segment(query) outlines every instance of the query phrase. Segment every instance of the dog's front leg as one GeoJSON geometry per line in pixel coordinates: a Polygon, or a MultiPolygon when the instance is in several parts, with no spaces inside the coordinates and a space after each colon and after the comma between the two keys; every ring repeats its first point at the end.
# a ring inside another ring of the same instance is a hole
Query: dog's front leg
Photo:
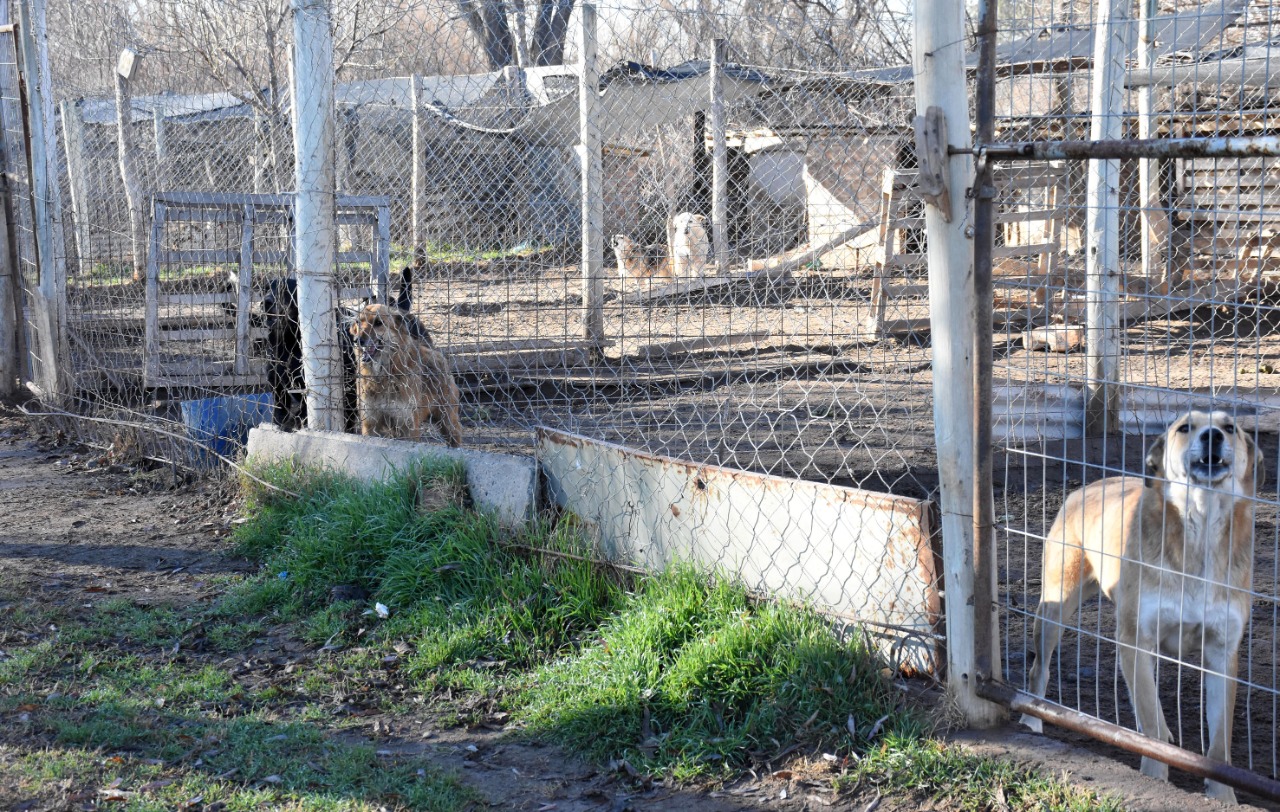
{"type": "MultiPolygon", "coordinates": [[[[1119,646],[1118,656],[1134,710],[1139,732],[1149,737],[1166,742],[1172,741],[1172,735],[1166,723],[1160,703],[1155,678],[1155,658],[1153,652],[1156,642],[1153,634],[1144,634],[1134,628],[1133,621],[1126,623],[1122,613],[1118,624],[1117,635],[1119,646]]],[[[1141,773],[1162,780],[1168,780],[1168,765],[1155,759],[1144,756],[1141,763],[1141,773]]]]}
{"type": "MultiPolygon", "coordinates": [[[[1205,682],[1205,701],[1210,740],[1206,756],[1229,764],[1231,760],[1231,742],[1237,683],[1237,651],[1240,635],[1236,635],[1234,639],[1224,639],[1221,635],[1211,634],[1205,643],[1204,660],[1206,669],[1205,682]]],[[[1206,795],[1232,805],[1236,803],[1235,792],[1230,786],[1211,780],[1206,780],[1206,795]]]]}

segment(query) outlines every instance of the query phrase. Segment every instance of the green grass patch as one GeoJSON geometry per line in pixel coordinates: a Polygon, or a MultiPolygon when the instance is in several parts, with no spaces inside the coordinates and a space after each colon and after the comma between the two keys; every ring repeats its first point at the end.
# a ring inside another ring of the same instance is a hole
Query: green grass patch
{"type": "Polygon", "coordinates": [[[1010,762],[974,755],[961,748],[918,736],[890,733],[881,745],[868,751],[851,772],[836,781],[836,787],[842,790],[868,781],[887,794],[907,794],[934,801],[946,800],[950,809],[977,812],[994,809],[1035,810],[1062,812],[1120,812],[1125,807],[1116,799],[1075,787],[1065,781],[1010,762]]]}

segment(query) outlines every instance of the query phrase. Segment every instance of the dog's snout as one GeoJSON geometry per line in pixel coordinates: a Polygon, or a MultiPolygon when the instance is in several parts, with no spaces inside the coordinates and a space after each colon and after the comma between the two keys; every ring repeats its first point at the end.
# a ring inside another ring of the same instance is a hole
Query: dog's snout
{"type": "Polygon", "coordinates": [[[1222,430],[1216,427],[1211,427],[1207,433],[1207,440],[1210,453],[1216,457],[1221,456],[1221,452],[1226,440],[1226,435],[1222,430]]]}

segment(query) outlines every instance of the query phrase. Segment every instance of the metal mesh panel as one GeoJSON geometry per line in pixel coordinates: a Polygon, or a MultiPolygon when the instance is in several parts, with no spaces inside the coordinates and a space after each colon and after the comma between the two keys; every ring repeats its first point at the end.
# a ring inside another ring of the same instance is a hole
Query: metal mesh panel
{"type": "MultiPolygon", "coordinates": [[[[1211,737],[1212,677],[1224,670],[1199,654],[1217,629],[1227,628],[1231,594],[1246,606],[1237,685],[1233,763],[1266,775],[1277,776],[1275,477],[1256,493],[1231,477],[1208,485],[1176,467],[1149,468],[1146,456],[1163,432],[1188,410],[1223,410],[1269,461],[1276,457],[1275,386],[1271,379],[1276,305],[1270,244],[1275,221],[1274,158],[1196,159],[1153,156],[1119,161],[1022,162],[1001,164],[996,177],[996,255],[997,313],[1004,303],[1008,316],[995,334],[996,516],[1006,678],[1022,687],[1034,665],[1032,622],[1058,556],[1078,554],[1082,545],[1049,531],[1054,520],[1098,522],[1087,538],[1115,535],[1126,543],[1109,548],[1105,592],[1147,609],[1134,633],[1165,635],[1166,646],[1156,658],[1156,684],[1174,744],[1205,753],[1211,737]],[[1197,506],[1142,526],[1121,504],[1122,480],[1093,485],[1106,477],[1141,477],[1155,476],[1149,492],[1217,494],[1249,509],[1241,514],[1206,518],[1197,506]],[[1245,546],[1240,559],[1252,562],[1252,581],[1236,582],[1207,562],[1228,546],[1245,546]],[[1016,246],[1045,240],[1037,220],[1053,224],[1054,267],[1024,262],[1016,246]],[[1062,178],[1055,201],[1030,194],[1040,176],[1062,178]],[[1139,538],[1162,541],[1185,562],[1138,551],[1139,538]],[[1063,505],[1070,493],[1089,484],[1098,503],[1063,505]],[[1112,173],[1095,193],[1088,176],[1108,162],[1112,173]],[[1164,592],[1137,573],[1163,571],[1164,592]],[[1155,619],[1156,594],[1166,594],[1169,610],[1155,619]],[[1185,648],[1167,645],[1182,629],[1185,648]]],[[[1115,134],[1097,129],[1104,71],[1094,64],[1099,7],[1092,4],[1033,2],[1002,7],[997,70],[996,140],[1183,138],[1274,134],[1275,73],[1259,67],[1277,34],[1272,6],[1265,3],[1152,3],[1154,36],[1143,37],[1146,4],[1116,4],[1112,56],[1115,80],[1102,88],[1115,98],[1115,134]]],[[[1094,597],[1063,608],[1066,633],[1049,672],[1049,699],[1132,729],[1137,722],[1117,657],[1118,622],[1114,602],[1094,597]]]]}

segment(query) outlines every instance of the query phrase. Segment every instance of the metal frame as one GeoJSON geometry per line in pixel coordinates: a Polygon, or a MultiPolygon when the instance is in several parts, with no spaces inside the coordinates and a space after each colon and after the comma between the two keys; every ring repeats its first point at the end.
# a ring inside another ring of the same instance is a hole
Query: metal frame
{"type": "MultiPolygon", "coordinates": [[[[159,293],[159,270],[162,265],[187,262],[235,264],[238,269],[239,289],[228,293],[199,295],[203,303],[235,304],[235,357],[230,373],[218,377],[225,386],[257,385],[265,380],[261,371],[253,368],[249,360],[252,339],[263,330],[251,328],[248,307],[255,263],[283,263],[292,270],[295,266],[296,241],[290,240],[291,251],[253,251],[254,226],[280,222],[294,228],[294,195],[185,192],[155,193],[146,277],[145,320],[145,385],[149,388],[195,384],[209,385],[208,374],[201,373],[195,381],[184,380],[182,374],[167,372],[161,366],[162,342],[167,338],[160,325],[159,306],[167,300],[181,299],[184,295],[164,296],[159,293]],[[165,223],[172,221],[205,222],[236,222],[241,224],[241,243],[235,248],[192,251],[162,250],[165,223]]],[[[390,257],[389,196],[337,196],[338,224],[360,224],[374,227],[374,250],[341,252],[336,255],[337,263],[371,263],[370,287],[338,291],[339,298],[369,297],[383,303],[387,302],[390,257]]],[[[169,340],[215,339],[227,337],[227,328],[183,329],[169,340]]]]}

